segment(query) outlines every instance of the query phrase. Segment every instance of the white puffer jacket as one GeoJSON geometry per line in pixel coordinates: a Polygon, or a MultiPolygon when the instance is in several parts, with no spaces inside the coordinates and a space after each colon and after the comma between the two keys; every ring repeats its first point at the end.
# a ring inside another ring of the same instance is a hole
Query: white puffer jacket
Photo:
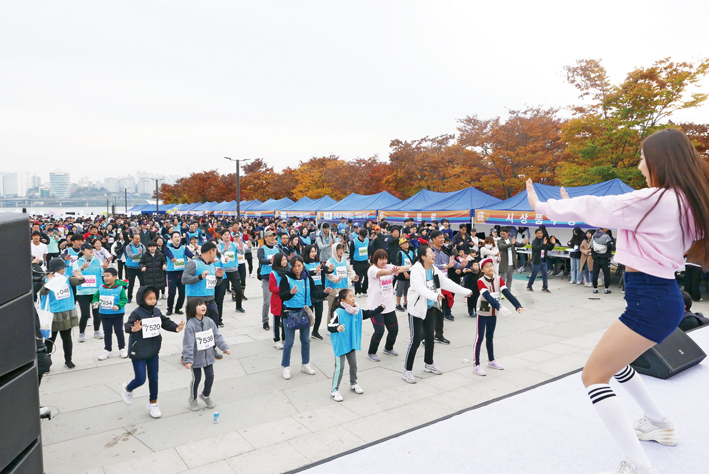
{"type": "Polygon", "coordinates": [[[421,262],[417,262],[411,267],[410,274],[410,287],[407,294],[408,308],[408,312],[413,316],[422,319],[424,319],[428,310],[428,300],[437,301],[438,297],[441,293],[441,289],[464,296],[470,295],[473,291],[454,283],[440,270],[432,264],[434,276],[438,275],[441,288],[436,288],[435,292],[426,287],[426,271],[421,262]]]}

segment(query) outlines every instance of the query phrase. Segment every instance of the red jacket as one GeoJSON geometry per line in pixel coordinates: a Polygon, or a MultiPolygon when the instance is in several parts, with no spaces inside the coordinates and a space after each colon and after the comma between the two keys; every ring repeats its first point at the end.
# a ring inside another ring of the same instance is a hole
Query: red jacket
{"type": "Polygon", "coordinates": [[[270,302],[271,312],[274,316],[281,316],[282,306],[282,301],[279,295],[279,285],[277,284],[273,271],[269,276],[269,289],[271,292],[271,298],[270,302]]]}

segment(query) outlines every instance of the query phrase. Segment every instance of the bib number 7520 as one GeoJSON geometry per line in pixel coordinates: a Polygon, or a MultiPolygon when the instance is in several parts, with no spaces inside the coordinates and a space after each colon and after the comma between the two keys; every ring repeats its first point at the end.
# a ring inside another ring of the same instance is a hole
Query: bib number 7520
{"type": "Polygon", "coordinates": [[[143,338],[150,338],[158,336],[160,334],[161,322],[161,317],[154,317],[152,318],[147,318],[142,320],[142,328],[143,338]]]}

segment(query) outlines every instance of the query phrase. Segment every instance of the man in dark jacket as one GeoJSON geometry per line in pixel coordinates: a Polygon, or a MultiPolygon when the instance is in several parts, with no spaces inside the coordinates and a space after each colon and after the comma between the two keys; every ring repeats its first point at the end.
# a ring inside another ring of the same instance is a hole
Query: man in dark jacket
{"type": "Polygon", "coordinates": [[[542,292],[549,293],[548,284],[547,252],[553,249],[556,244],[556,240],[555,237],[545,237],[543,229],[537,229],[535,233],[535,238],[532,242],[532,273],[527,286],[527,291],[534,291],[532,287],[538,273],[541,271],[543,282],[542,292]]]}
{"type": "Polygon", "coordinates": [[[593,236],[591,240],[591,244],[593,263],[593,275],[592,279],[593,287],[593,293],[599,293],[597,288],[599,272],[603,270],[605,288],[604,293],[608,294],[612,292],[609,288],[611,279],[610,272],[610,262],[614,248],[614,244],[613,240],[608,234],[608,229],[601,227],[593,236]]]}
{"type": "Polygon", "coordinates": [[[142,282],[144,286],[152,286],[156,288],[160,291],[164,290],[166,286],[166,282],[165,273],[167,261],[165,256],[158,248],[157,242],[152,241],[147,244],[147,252],[142,255],[140,262],[140,267],[143,277],[142,282]]]}
{"type": "Polygon", "coordinates": [[[142,221],[138,233],[140,236],[140,243],[147,247],[148,243],[156,239],[156,233],[151,230],[149,230],[147,221],[142,221]]]}

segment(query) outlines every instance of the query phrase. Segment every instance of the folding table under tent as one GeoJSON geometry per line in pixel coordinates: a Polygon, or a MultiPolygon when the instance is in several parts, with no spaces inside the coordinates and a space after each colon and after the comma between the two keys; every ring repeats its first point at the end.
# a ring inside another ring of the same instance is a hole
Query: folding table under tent
{"type": "Polygon", "coordinates": [[[348,220],[362,224],[367,220],[376,221],[380,210],[401,202],[401,200],[387,192],[384,191],[373,195],[362,195],[354,193],[333,205],[318,211],[317,216],[317,221],[339,222],[342,217],[348,220]]]}
{"type": "MultiPolygon", "coordinates": [[[[493,206],[482,207],[475,209],[474,224],[525,226],[538,226],[543,224],[547,227],[553,227],[572,228],[576,226],[589,227],[585,222],[563,222],[551,220],[544,215],[536,214],[529,205],[527,198],[527,189],[512,197],[493,206]]],[[[617,178],[612,180],[591,185],[565,188],[571,198],[582,196],[599,196],[622,195],[635,190],[617,178]]],[[[534,187],[540,201],[545,202],[550,199],[561,199],[560,187],[534,183],[534,187]]]]}
{"type": "Polygon", "coordinates": [[[307,219],[316,218],[318,211],[333,205],[338,202],[328,196],[323,197],[318,199],[311,199],[307,197],[303,197],[292,205],[280,210],[275,213],[277,217],[286,219],[294,217],[301,219],[307,219]]]}
{"type": "Polygon", "coordinates": [[[270,199],[259,205],[251,208],[245,212],[246,217],[267,218],[275,218],[276,211],[286,208],[294,203],[292,200],[287,197],[279,200],[270,199]]]}
{"type": "Polygon", "coordinates": [[[472,216],[476,208],[497,205],[501,200],[476,189],[469,187],[458,191],[450,192],[435,192],[424,189],[407,199],[399,203],[381,210],[379,214],[380,220],[385,219],[391,223],[403,224],[406,219],[412,218],[419,224],[424,221],[447,219],[451,222],[451,227],[456,228],[461,224],[470,224],[472,216]]]}

